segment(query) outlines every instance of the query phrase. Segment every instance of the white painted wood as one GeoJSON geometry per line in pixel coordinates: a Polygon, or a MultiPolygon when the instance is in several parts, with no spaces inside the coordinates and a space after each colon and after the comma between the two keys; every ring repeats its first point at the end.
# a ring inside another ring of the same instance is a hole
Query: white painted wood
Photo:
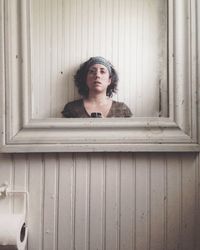
{"type": "Polygon", "coordinates": [[[120,157],[121,172],[120,177],[120,184],[121,182],[120,191],[121,196],[120,201],[120,247],[119,249],[127,250],[132,249],[134,249],[135,245],[135,235],[136,215],[135,211],[136,205],[136,168],[135,157],[129,154],[121,154],[120,157]]]}
{"type": "Polygon", "coordinates": [[[57,129],[54,123],[48,120],[43,123],[44,128],[48,126],[48,130],[43,129],[38,121],[35,124],[40,126],[36,130],[37,132],[32,139],[33,133],[32,129],[34,125],[27,126],[10,141],[11,144],[19,144],[24,143],[29,144],[40,143],[42,144],[57,141],[60,135],[60,143],[65,143],[66,147],[70,143],[85,144],[88,146],[93,143],[106,144],[112,144],[121,143],[124,145],[133,143],[132,144],[149,143],[158,143],[162,144],[169,143],[182,143],[195,144],[196,140],[183,132],[176,123],[166,120],[160,121],[157,119],[128,119],[126,122],[116,118],[109,120],[106,119],[98,120],[88,118],[83,121],[80,119],[77,120],[78,123],[71,121],[66,124],[63,118],[61,120],[60,129],[57,129]],[[76,128],[76,133],[72,133],[71,130],[76,128]]]}
{"type": "MultiPolygon", "coordinates": [[[[61,153],[59,154],[22,154],[16,155],[8,154],[4,155],[0,154],[0,181],[7,181],[12,186],[28,189],[30,195],[29,230],[27,250],[38,249],[38,250],[69,249],[96,249],[102,250],[111,249],[138,249],[142,250],[167,249],[181,249],[199,250],[200,221],[199,214],[199,177],[200,169],[198,153],[161,153],[157,154],[147,153],[83,153],[61,153]]],[[[0,213],[7,211],[9,207],[17,211],[21,204],[0,199],[0,213]]]]}
{"type": "MultiPolygon", "coordinates": [[[[0,80],[1,84],[0,85],[0,93],[6,92],[5,91],[5,72],[4,51],[4,41],[5,40],[1,39],[0,46],[0,80]]],[[[5,131],[5,95],[3,95],[0,99],[0,131],[2,135],[3,135],[4,132],[2,131],[5,131]]],[[[2,0],[0,2],[0,37],[4,37],[4,1],[2,0]]],[[[3,136],[0,136],[0,142],[1,144],[5,144],[5,140],[4,142],[5,137],[3,136]]]]}
{"type": "Polygon", "coordinates": [[[166,236],[166,245],[167,249],[176,249],[181,246],[180,245],[180,209],[181,205],[180,200],[180,189],[181,177],[180,172],[181,164],[181,154],[167,154],[167,170],[166,181],[167,187],[166,185],[167,190],[166,203],[167,201],[166,221],[167,225],[166,236]]]}
{"type": "MultiPolygon", "coordinates": [[[[11,159],[10,155],[4,154],[0,154],[0,185],[7,183],[8,185],[12,185],[12,157],[11,159]]],[[[7,212],[11,212],[11,201],[9,198],[4,200],[0,199],[0,213],[7,212]]]]}
{"type": "Polygon", "coordinates": [[[106,195],[106,174],[105,172],[106,164],[104,155],[96,153],[91,153],[90,156],[91,161],[90,164],[90,169],[91,173],[90,178],[90,190],[89,188],[90,196],[90,201],[89,205],[90,217],[89,221],[90,223],[90,228],[89,233],[90,231],[89,240],[89,249],[97,249],[101,250],[105,249],[105,235],[106,215],[105,211],[106,205],[105,207],[106,195]]]}
{"type": "Polygon", "coordinates": [[[158,250],[164,248],[165,240],[165,232],[166,228],[165,211],[166,207],[165,202],[166,197],[165,182],[166,178],[165,173],[165,158],[163,154],[151,154],[150,165],[150,192],[149,196],[150,196],[149,202],[150,218],[150,236],[149,234],[150,241],[149,246],[150,244],[150,249],[158,250]]]}
{"type": "MultiPolygon", "coordinates": [[[[26,69],[22,66],[22,53],[30,59],[28,53],[20,48],[19,26],[16,12],[18,0],[0,0],[0,81],[1,103],[0,107],[1,131],[1,150],[5,152],[15,152],[108,151],[187,151],[192,153],[164,153],[160,154],[140,153],[100,153],[18,154],[0,154],[0,184],[6,181],[13,187],[26,188],[30,194],[29,231],[27,250],[60,249],[102,249],[135,249],[142,250],[167,249],[181,249],[200,250],[200,235],[200,191],[199,187],[200,175],[199,154],[192,152],[199,150],[198,144],[196,115],[200,113],[196,106],[196,89],[199,93],[199,77],[196,68],[200,71],[200,64],[196,65],[196,45],[200,52],[199,23],[200,3],[195,0],[169,0],[169,32],[168,49],[169,76],[164,71],[157,74],[166,82],[165,77],[169,79],[169,107],[164,108],[166,100],[161,99],[165,115],[169,109],[169,118],[163,119],[146,118],[121,121],[65,121],[57,119],[28,120],[30,115],[55,117],[65,101],[77,96],[72,85],[72,75],[65,72],[73,72],[78,63],[89,56],[90,51],[81,49],[88,45],[93,54],[97,51],[111,59],[124,75],[125,88],[121,89],[122,98],[142,112],[150,112],[150,106],[144,109],[142,96],[145,85],[142,73],[142,64],[150,70],[149,61],[140,56],[139,50],[145,51],[146,36],[153,36],[152,29],[145,33],[145,39],[140,44],[143,35],[142,30],[137,30],[128,42],[127,38],[130,27],[127,23],[133,25],[137,22],[141,25],[148,20],[150,12],[144,1],[87,1],[90,5],[83,4],[86,1],[47,1],[31,0],[31,20],[38,20],[31,29],[32,53],[40,64],[32,64],[32,81],[25,81],[23,89],[20,81],[22,69],[24,80],[26,76],[26,69]],[[133,63],[134,82],[141,84],[132,86],[123,62],[128,56],[128,47],[133,54],[135,46],[137,50],[133,63]],[[89,16],[94,20],[95,15],[101,17],[102,21],[99,29],[94,29],[99,23],[99,19],[89,23],[89,16]],[[137,101],[124,93],[127,89],[137,94],[137,101]],[[34,81],[33,104],[31,108],[30,87],[34,81]],[[103,38],[105,33],[107,38],[112,32],[113,40],[107,41],[103,38]],[[27,88],[28,94],[23,100],[21,92],[27,88]],[[51,89],[48,83],[52,81],[58,84],[51,89]],[[125,15],[127,7],[131,14],[135,10],[134,15],[125,15]],[[143,13],[147,13],[143,20],[137,18],[143,13]],[[116,50],[119,43],[125,51],[116,50]],[[110,142],[114,140],[117,144],[105,144],[106,140],[110,142]],[[123,17],[123,22],[119,22],[118,16],[123,17]],[[113,21],[109,21],[111,9],[113,21]],[[5,88],[4,73],[6,73],[6,90],[5,88]],[[3,27],[7,27],[4,38],[3,27]],[[45,90],[48,98],[43,99],[45,90]],[[92,138],[92,143],[88,141],[88,137],[92,138]],[[67,88],[68,92],[60,91],[67,88]],[[6,47],[4,59],[4,44],[6,47]],[[72,35],[68,37],[68,30],[72,35]],[[100,41],[96,38],[100,34],[100,41]],[[181,80],[175,82],[175,78],[181,80]],[[22,109],[24,113],[23,121],[22,109]]],[[[19,200],[0,199],[0,213],[10,211],[18,211],[22,205],[19,200]]],[[[153,98],[152,92],[158,96],[158,89],[149,89],[149,98],[153,98]]],[[[162,1],[148,1],[148,7],[155,3],[159,6],[162,1]]],[[[22,7],[22,24],[27,10],[22,7]]],[[[157,110],[157,97],[152,110],[157,110]]],[[[160,18],[165,10],[159,9],[160,18]]],[[[22,0],[20,6],[30,2],[22,0]]],[[[149,28],[155,16],[147,24],[149,28]]],[[[162,92],[166,91],[166,86],[162,86],[162,92]]]]}
{"type": "MultiPolygon", "coordinates": [[[[6,83],[2,82],[1,84],[4,84],[10,88],[9,92],[4,93],[6,100],[10,93],[13,97],[13,94],[16,98],[12,99],[10,103],[9,107],[5,104],[6,110],[12,113],[11,117],[6,117],[6,120],[7,124],[13,124],[13,126],[8,125],[11,130],[7,134],[7,136],[11,136],[12,133],[16,134],[19,130],[21,125],[20,117],[22,113],[22,110],[20,110],[20,105],[22,88],[20,79],[21,75],[22,56],[20,48],[20,44],[21,37],[19,37],[20,32],[19,31],[19,23],[20,21],[17,14],[18,9],[16,1],[3,1],[5,13],[4,11],[4,22],[7,28],[4,28],[4,36],[3,34],[2,39],[4,38],[5,45],[4,50],[5,57],[4,60],[4,67],[3,71],[5,74],[6,83]],[[12,34],[12,38],[13,39],[9,38],[9,34],[12,34]]],[[[3,89],[7,89],[4,86],[3,89]]]]}
{"type": "MultiPolygon", "coordinates": [[[[199,228],[200,226],[200,218],[198,218],[199,211],[200,205],[200,196],[199,185],[199,181],[198,181],[200,176],[199,161],[199,154],[196,161],[196,169],[195,173],[196,183],[195,200],[196,201],[195,204],[196,211],[195,212],[195,228],[199,228]]],[[[197,237],[198,232],[194,232],[195,236],[196,240],[195,239],[195,244],[194,244],[197,249],[200,248],[200,241],[199,237],[197,237]]]]}
{"type": "Polygon", "coordinates": [[[138,155],[136,159],[136,182],[135,186],[136,188],[135,209],[134,213],[135,213],[135,246],[136,249],[148,249],[150,246],[150,192],[150,164],[149,155],[147,154],[138,155]]]}
{"type": "Polygon", "coordinates": [[[27,166],[29,175],[28,182],[28,188],[30,200],[29,199],[29,203],[30,209],[29,207],[28,229],[28,238],[27,245],[29,250],[33,250],[36,249],[41,250],[43,249],[44,227],[44,174],[45,176],[44,167],[44,162],[43,155],[41,154],[30,154],[29,156],[28,154],[28,159],[27,166]]]}
{"type": "MultiPolygon", "coordinates": [[[[197,35],[196,33],[197,37],[197,45],[196,43],[198,53],[197,54],[199,59],[200,47],[200,24],[199,26],[200,20],[200,14],[199,16],[200,10],[200,4],[198,0],[196,3],[196,10],[198,14],[197,15],[197,35]]],[[[200,72],[200,62],[198,59],[197,62],[197,71],[200,72]]],[[[200,77],[198,73],[197,78],[197,84],[199,84],[200,82],[200,77]]],[[[198,88],[198,92],[197,96],[198,100],[200,99],[200,95],[199,86],[198,88]]],[[[197,116],[200,117],[200,109],[198,104],[198,111],[197,116]]],[[[198,138],[200,138],[200,128],[198,128],[198,138]]]]}
{"type": "Polygon", "coordinates": [[[85,119],[84,122],[79,118],[75,123],[72,119],[66,124],[63,118],[62,120],[56,124],[52,121],[47,120],[43,121],[43,127],[41,128],[41,121],[35,121],[31,124],[24,127],[28,128],[21,131],[9,141],[11,145],[7,145],[3,150],[18,150],[24,152],[23,150],[28,151],[60,151],[103,151],[131,151],[161,151],[159,150],[170,151],[173,149],[179,151],[198,151],[199,147],[195,140],[183,132],[177,125],[177,124],[167,119],[160,121],[159,118],[150,118],[146,119],[140,118],[123,120],[115,118],[115,122],[111,119],[106,120],[85,119]],[[72,133],[71,130],[76,128],[76,132],[72,133]],[[35,126],[36,128],[37,133],[33,132],[35,126]],[[38,144],[42,147],[33,146],[38,144]],[[25,150],[23,147],[24,143],[26,146],[25,150]],[[58,126],[63,129],[57,129],[58,126]],[[58,143],[59,137],[60,139],[60,143],[58,143]],[[49,129],[44,129],[48,126],[49,129]],[[57,147],[54,146],[56,142],[57,147]],[[35,134],[33,139],[33,133],[35,134]],[[12,143],[14,147],[12,149],[12,143]]]}
{"type": "Polygon", "coordinates": [[[105,229],[104,249],[114,249],[119,250],[120,244],[120,216],[121,212],[120,203],[121,199],[120,184],[120,175],[121,169],[119,156],[115,153],[111,153],[106,155],[106,181],[105,183],[106,187],[105,192],[106,190],[105,207],[105,229]]]}
{"type": "MultiPolygon", "coordinates": [[[[90,37],[85,38],[80,20],[84,15],[81,7],[86,2],[80,1],[69,1],[65,4],[61,1],[22,1],[17,8],[17,1],[3,1],[5,8],[5,65],[2,65],[2,72],[6,71],[6,111],[0,116],[3,130],[1,134],[2,152],[49,151],[117,151],[155,151],[159,150],[170,151],[175,148],[179,151],[184,150],[188,151],[199,150],[199,145],[197,136],[198,122],[197,118],[196,87],[197,72],[196,67],[196,52],[197,37],[195,32],[197,27],[196,22],[196,1],[168,1],[168,20],[171,16],[174,21],[169,23],[169,32],[168,39],[169,69],[168,74],[159,72],[162,76],[158,80],[169,78],[169,109],[169,118],[157,118],[152,115],[142,121],[138,118],[101,121],[90,120],[86,121],[82,119],[73,121],[66,119],[47,119],[36,120],[32,113],[34,108],[31,102],[34,97],[29,95],[33,90],[34,82],[45,82],[45,78],[49,83],[49,70],[51,74],[50,79],[57,79],[61,82],[60,76],[64,70],[60,68],[63,62],[68,62],[68,66],[74,69],[80,53],[77,40],[83,40],[87,43],[90,38],[91,50],[95,51],[103,48],[100,42],[90,37]],[[78,49],[71,49],[70,59],[58,58],[57,53],[66,40],[70,46],[75,45],[78,49]],[[37,63],[37,69],[33,68],[31,72],[30,63],[35,56],[39,56],[40,60],[35,60],[42,63],[42,68],[37,63]],[[67,31],[64,32],[65,36],[61,34],[64,28],[63,20],[67,21],[66,26],[73,35],[67,38],[67,31]],[[45,45],[45,40],[48,40],[47,47],[48,52],[38,47],[40,42],[45,45]],[[33,50],[31,55],[30,51],[35,45],[37,52],[33,50]],[[43,72],[47,70],[46,76],[39,74],[43,72]],[[34,34],[42,35],[40,40],[34,34]],[[35,28],[32,20],[37,20],[35,28]],[[51,64],[44,64],[47,59],[51,64]],[[69,15],[69,20],[65,14],[63,10],[69,15]],[[116,127],[115,132],[110,128],[116,127]],[[6,128],[4,121],[6,114],[6,128]],[[49,60],[50,55],[54,60],[49,60]],[[109,122],[111,127],[106,127],[109,122]],[[20,10],[21,15],[17,15],[20,10]],[[16,18],[20,16],[20,21],[16,18]],[[151,127],[156,122],[156,126],[151,127]]],[[[93,22],[88,28],[92,34],[97,34],[97,27],[101,27],[99,19],[95,19],[95,15],[105,17],[105,24],[109,32],[116,36],[112,43],[113,49],[116,45],[125,45],[128,49],[127,35],[129,31],[127,25],[133,21],[133,25],[138,22],[137,37],[142,39],[149,34],[150,38],[141,41],[137,40],[138,49],[144,45],[146,40],[155,39],[152,33],[156,33],[166,43],[163,35],[151,28],[151,22],[158,24],[161,17],[163,27],[166,21],[164,17],[166,2],[153,0],[151,6],[149,1],[117,1],[117,5],[112,9],[113,1],[106,1],[96,2],[88,6],[93,22]],[[128,13],[137,9],[137,15],[132,20],[130,15],[125,15],[128,8],[128,13]],[[142,24],[144,29],[138,29],[142,24]],[[116,18],[120,16],[122,21],[116,18]],[[111,22],[109,16],[113,17],[111,22]],[[108,15],[110,10],[112,15],[108,15]]],[[[45,91],[55,104],[62,99],[56,95],[59,86],[50,88],[44,86],[45,91]]],[[[121,52],[115,49],[111,56],[115,57],[119,65],[124,65],[119,56],[121,52]]],[[[149,62],[139,54],[136,63],[141,70],[143,62],[149,62]]],[[[139,92],[144,93],[148,90],[148,95],[155,99],[149,89],[143,84],[139,92]]],[[[135,75],[140,83],[144,76],[141,72],[135,75]]],[[[165,68],[162,63],[154,58],[149,67],[155,62],[165,68]]],[[[156,41],[152,40],[153,47],[159,47],[156,41]]],[[[142,95],[135,91],[139,100],[142,95]]],[[[156,87],[154,92],[159,92],[160,87],[156,87]]],[[[87,25],[89,17],[83,19],[87,25]]],[[[158,56],[165,55],[164,49],[158,56]]],[[[100,30],[101,38],[105,29],[100,30]]],[[[38,114],[41,106],[35,110],[38,114]]],[[[40,90],[37,84],[36,89],[42,94],[40,90]]],[[[139,106],[143,109],[142,100],[139,106]]],[[[125,51],[124,56],[130,54],[125,51]]],[[[165,103],[161,99],[158,103],[165,103]]],[[[36,103],[41,103],[38,98],[36,103]]],[[[147,54],[143,50],[142,55],[147,54]]],[[[125,75],[128,75],[125,68],[125,75]]],[[[4,81],[2,87],[4,91],[4,81]]],[[[55,112],[50,110],[50,114],[55,112]]]]}
{"type": "Polygon", "coordinates": [[[43,190],[44,194],[43,207],[43,231],[44,229],[43,236],[43,249],[49,250],[50,245],[52,250],[56,250],[57,248],[58,240],[57,229],[58,221],[57,223],[58,217],[57,205],[58,201],[58,171],[57,162],[58,164],[57,155],[55,154],[45,154],[44,157],[44,183],[43,190]]]}
{"type": "MultiPolygon", "coordinates": [[[[176,48],[174,56],[175,56],[175,63],[176,67],[175,80],[177,83],[175,91],[177,94],[175,101],[175,113],[177,113],[177,110],[181,108],[181,112],[178,112],[178,115],[176,116],[176,120],[180,126],[184,131],[188,130],[189,124],[191,121],[190,115],[188,115],[187,119],[184,118],[182,114],[187,113],[190,106],[188,106],[188,102],[186,101],[185,96],[190,95],[191,95],[191,86],[183,84],[185,83],[183,82],[188,82],[190,77],[190,68],[185,67],[187,63],[188,65],[188,61],[186,58],[185,53],[189,54],[188,55],[188,59],[190,60],[190,52],[188,51],[182,52],[185,51],[181,49],[181,47],[186,48],[190,46],[190,42],[186,37],[186,33],[182,32],[183,30],[188,29],[188,33],[190,30],[190,24],[184,13],[187,13],[188,5],[188,1],[175,1],[174,6],[175,4],[175,9],[177,9],[177,15],[178,17],[174,28],[177,30],[177,36],[175,42],[175,48],[176,48]],[[182,85],[184,85],[184,87],[179,87],[182,85]]],[[[191,16],[187,17],[191,19],[191,16]]]]}
{"type": "Polygon", "coordinates": [[[16,145],[12,146],[7,146],[0,152],[4,153],[13,153],[11,152],[26,153],[30,152],[32,153],[41,152],[41,150],[45,152],[58,152],[56,151],[63,152],[97,152],[133,152],[131,151],[138,152],[199,152],[199,146],[196,144],[177,144],[179,145],[173,144],[164,145],[160,144],[137,144],[133,146],[132,144],[123,145],[119,148],[120,142],[119,145],[111,144],[102,144],[98,145],[98,150],[96,144],[92,144],[88,146],[76,144],[68,144],[67,147],[62,145],[58,146],[55,151],[55,146],[51,145],[46,145],[46,143],[43,147],[41,144],[40,148],[37,148],[38,144],[34,144],[28,145],[25,149],[24,146],[16,145]]]}
{"type": "Polygon", "coordinates": [[[194,236],[195,238],[194,227],[196,217],[195,208],[195,158],[195,154],[186,155],[182,158],[181,171],[182,176],[181,183],[181,201],[182,205],[181,212],[181,237],[182,249],[184,250],[195,247],[194,236]],[[190,167],[187,166],[190,161],[190,167]],[[192,246],[190,242],[194,242],[192,246]]]}
{"type": "MultiPolygon", "coordinates": [[[[13,167],[14,165],[13,172],[13,183],[11,189],[11,191],[25,191],[27,190],[28,172],[27,166],[27,162],[26,155],[24,154],[16,154],[14,155],[13,156],[13,167]]],[[[13,212],[16,213],[22,213],[26,212],[26,202],[27,196],[22,194],[14,194],[13,197],[13,203],[14,208],[13,212]]]]}
{"type": "Polygon", "coordinates": [[[74,204],[74,248],[78,250],[87,250],[89,246],[89,221],[90,211],[89,206],[90,198],[89,194],[90,176],[90,166],[88,163],[88,159],[87,154],[82,154],[78,155],[77,153],[75,160],[75,165],[76,169],[75,176],[75,183],[74,204]]]}
{"type": "Polygon", "coordinates": [[[59,189],[58,196],[58,250],[69,249],[73,249],[74,243],[74,200],[75,184],[74,182],[75,180],[74,176],[75,170],[73,154],[60,154],[59,157],[59,168],[58,191],[59,189]]]}

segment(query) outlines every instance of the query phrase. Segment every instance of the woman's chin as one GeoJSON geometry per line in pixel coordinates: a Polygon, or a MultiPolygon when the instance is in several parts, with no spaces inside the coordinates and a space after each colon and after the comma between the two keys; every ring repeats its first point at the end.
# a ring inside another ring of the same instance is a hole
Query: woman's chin
{"type": "Polygon", "coordinates": [[[100,93],[104,91],[101,86],[96,86],[91,90],[94,92],[100,93]]]}

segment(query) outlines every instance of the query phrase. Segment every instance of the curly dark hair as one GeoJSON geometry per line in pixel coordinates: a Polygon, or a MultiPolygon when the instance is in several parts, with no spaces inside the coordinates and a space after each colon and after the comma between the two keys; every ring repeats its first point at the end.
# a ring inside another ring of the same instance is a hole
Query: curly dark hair
{"type": "Polygon", "coordinates": [[[110,79],[111,77],[111,82],[109,86],[107,88],[106,95],[110,97],[112,97],[114,92],[115,93],[117,92],[118,80],[119,80],[118,75],[112,64],[105,59],[101,57],[91,57],[90,59],[83,63],[82,63],[74,76],[74,81],[76,86],[77,86],[79,94],[84,97],[88,97],[89,91],[88,87],[86,83],[86,79],[89,68],[94,64],[98,63],[102,64],[106,66],[107,65],[109,69],[110,79]]]}

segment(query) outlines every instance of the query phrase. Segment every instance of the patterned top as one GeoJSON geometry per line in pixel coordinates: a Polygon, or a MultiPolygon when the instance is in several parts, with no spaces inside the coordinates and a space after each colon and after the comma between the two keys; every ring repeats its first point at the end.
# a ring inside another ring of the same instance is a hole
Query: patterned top
{"type": "MultiPolygon", "coordinates": [[[[83,99],[79,99],[68,103],[65,106],[63,112],[62,110],[63,117],[70,118],[90,118],[90,116],[87,112],[84,106],[83,99]]],[[[126,104],[122,102],[118,102],[113,100],[112,103],[111,107],[107,116],[108,118],[111,117],[131,117],[132,115],[132,113],[126,104]]]]}

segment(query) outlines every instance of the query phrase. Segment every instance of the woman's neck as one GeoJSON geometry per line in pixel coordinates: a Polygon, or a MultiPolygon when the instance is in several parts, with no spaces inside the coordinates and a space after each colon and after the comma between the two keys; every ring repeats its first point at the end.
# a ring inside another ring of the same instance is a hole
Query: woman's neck
{"type": "Polygon", "coordinates": [[[102,105],[106,103],[110,100],[110,98],[104,94],[100,94],[96,95],[89,95],[87,99],[86,97],[86,101],[90,102],[94,104],[102,105]]]}

